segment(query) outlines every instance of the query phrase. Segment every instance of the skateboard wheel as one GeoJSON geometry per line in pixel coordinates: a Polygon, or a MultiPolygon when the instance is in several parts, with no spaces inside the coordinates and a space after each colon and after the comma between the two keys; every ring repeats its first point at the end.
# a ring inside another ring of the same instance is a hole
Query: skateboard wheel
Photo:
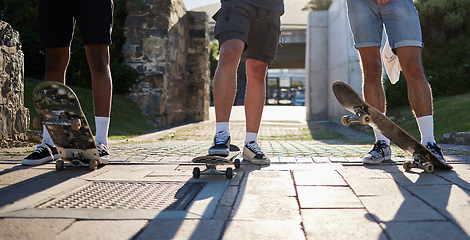
{"type": "Polygon", "coordinates": [[[74,118],[73,120],[72,118],[71,125],[72,130],[79,130],[81,127],[81,123],[80,119],[76,118],[74,118]]]}
{"type": "Polygon", "coordinates": [[[346,126],[349,126],[351,124],[350,119],[351,117],[347,115],[343,116],[341,119],[341,123],[346,126]]]}
{"type": "Polygon", "coordinates": [[[233,169],[229,167],[228,169],[227,167],[226,174],[226,178],[228,179],[232,179],[233,175],[233,169]]]}
{"type": "Polygon", "coordinates": [[[364,115],[360,117],[360,123],[364,125],[368,125],[370,122],[370,116],[368,115],[364,115]]]}
{"type": "Polygon", "coordinates": [[[409,161],[407,161],[403,163],[403,167],[405,170],[406,171],[410,171],[411,169],[411,162],[409,161]]]}
{"type": "Polygon", "coordinates": [[[95,160],[90,160],[89,165],[89,169],[92,170],[96,170],[98,166],[98,162],[95,160]]]}
{"type": "Polygon", "coordinates": [[[235,159],[234,163],[235,169],[239,169],[241,166],[241,164],[240,159],[236,158],[238,159],[235,159]]]}
{"type": "Polygon", "coordinates": [[[57,160],[55,164],[55,167],[57,171],[60,171],[64,169],[64,161],[62,160],[57,160]]]}
{"type": "Polygon", "coordinates": [[[430,173],[432,173],[434,169],[434,166],[430,163],[425,163],[424,165],[423,163],[423,168],[425,172],[430,173]]]}
{"type": "Polygon", "coordinates": [[[42,128],[42,122],[40,117],[39,116],[35,116],[37,117],[34,117],[33,122],[33,127],[38,129],[42,128]]]}
{"type": "Polygon", "coordinates": [[[199,178],[200,176],[200,168],[199,167],[195,167],[193,170],[193,178],[199,178]]]}

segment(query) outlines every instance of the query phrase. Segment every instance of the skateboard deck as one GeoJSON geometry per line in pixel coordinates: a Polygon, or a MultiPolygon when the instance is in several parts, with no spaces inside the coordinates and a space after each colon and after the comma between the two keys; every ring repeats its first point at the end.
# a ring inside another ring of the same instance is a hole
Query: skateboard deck
{"type": "Polygon", "coordinates": [[[341,121],[344,125],[348,125],[352,123],[360,123],[366,125],[370,125],[375,128],[399,147],[409,154],[413,156],[413,161],[407,161],[402,165],[408,172],[412,168],[421,168],[427,172],[432,172],[435,168],[452,169],[452,166],[442,162],[433,153],[382,113],[364,101],[354,89],[345,83],[337,81],[333,85],[333,91],[339,103],[347,110],[355,114],[353,117],[347,115],[342,117],[341,121]]]}
{"type": "Polygon", "coordinates": [[[62,84],[53,82],[45,82],[38,85],[33,92],[33,104],[39,116],[33,119],[33,126],[40,129],[42,124],[45,125],[59,153],[60,159],[56,161],[56,169],[59,171],[68,166],[79,167],[88,166],[91,170],[95,170],[100,163],[100,156],[86,118],[82,110],[78,99],[74,92],[68,87],[62,84]]]}
{"type": "Polygon", "coordinates": [[[224,171],[220,170],[216,170],[218,165],[229,165],[233,164],[237,170],[241,165],[239,157],[237,158],[241,150],[235,145],[230,145],[229,151],[229,155],[225,157],[221,156],[210,155],[206,152],[192,159],[191,162],[196,163],[203,163],[207,166],[205,170],[201,171],[199,167],[195,167],[193,170],[193,177],[198,178],[202,175],[225,175],[227,179],[231,179],[233,176],[233,170],[230,166],[224,171]]]}

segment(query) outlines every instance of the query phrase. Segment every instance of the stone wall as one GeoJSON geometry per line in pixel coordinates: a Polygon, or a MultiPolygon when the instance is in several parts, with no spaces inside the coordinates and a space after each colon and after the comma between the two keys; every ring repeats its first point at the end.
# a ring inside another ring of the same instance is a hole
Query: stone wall
{"type": "Polygon", "coordinates": [[[138,85],[134,87],[129,97],[139,105],[144,113],[149,116],[155,128],[183,122],[207,120],[209,103],[209,52],[208,19],[206,13],[194,12],[187,12],[181,0],[128,0],[126,7],[128,14],[126,21],[125,34],[126,42],[123,48],[124,57],[127,64],[139,71],[142,75],[138,85]]]}
{"type": "Polygon", "coordinates": [[[29,110],[24,107],[24,58],[19,37],[19,33],[12,28],[8,23],[0,20],[0,148],[19,146],[24,145],[27,138],[26,134],[29,126],[29,110]]]}

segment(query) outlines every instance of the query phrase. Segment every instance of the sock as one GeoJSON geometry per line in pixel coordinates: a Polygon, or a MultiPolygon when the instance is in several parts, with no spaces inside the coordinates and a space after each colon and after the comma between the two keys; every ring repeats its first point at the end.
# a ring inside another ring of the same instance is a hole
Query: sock
{"type": "Polygon", "coordinates": [[[374,134],[376,139],[376,142],[380,140],[382,140],[386,141],[387,144],[390,145],[390,140],[378,131],[379,130],[373,129],[374,134]]]}
{"type": "Polygon", "coordinates": [[[255,141],[256,143],[257,139],[258,133],[250,132],[246,132],[245,145],[248,143],[253,142],[251,141],[255,141]]]}
{"type": "Polygon", "coordinates": [[[101,117],[95,116],[95,121],[96,131],[95,142],[97,143],[101,143],[107,146],[108,146],[108,134],[110,119],[109,117],[101,117]]]}
{"type": "Polygon", "coordinates": [[[43,125],[43,141],[47,144],[51,146],[55,146],[49,133],[48,132],[48,131],[45,125],[43,125]]]}
{"type": "Polygon", "coordinates": [[[222,132],[224,131],[229,132],[229,122],[217,122],[216,125],[216,133],[218,133],[222,131],[222,132]]]}
{"type": "Polygon", "coordinates": [[[435,143],[434,134],[433,115],[428,115],[430,116],[425,116],[417,118],[416,119],[421,136],[421,143],[426,146],[427,142],[435,143]]]}

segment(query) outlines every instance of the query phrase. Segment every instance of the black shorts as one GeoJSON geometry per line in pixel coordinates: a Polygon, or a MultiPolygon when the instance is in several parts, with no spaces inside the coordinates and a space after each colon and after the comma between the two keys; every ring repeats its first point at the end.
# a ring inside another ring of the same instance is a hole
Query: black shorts
{"type": "Polygon", "coordinates": [[[220,9],[212,18],[216,20],[215,33],[215,38],[219,40],[219,44],[231,39],[237,39],[241,40],[246,44],[247,58],[262,61],[271,64],[276,55],[278,47],[280,34],[280,17],[283,13],[270,11],[252,6],[241,1],[223,1],[220,9]]]}
{"type": "Polygon", "coordinates": [[[73,33],[76,22],[83,37],[85,45],[111,44],[111,35],[113,19],[113,0],[39,0],[39,30],[41,42],[41,46],[46,48],[63,47],[69,47],[73,38],[73,33]]]}

